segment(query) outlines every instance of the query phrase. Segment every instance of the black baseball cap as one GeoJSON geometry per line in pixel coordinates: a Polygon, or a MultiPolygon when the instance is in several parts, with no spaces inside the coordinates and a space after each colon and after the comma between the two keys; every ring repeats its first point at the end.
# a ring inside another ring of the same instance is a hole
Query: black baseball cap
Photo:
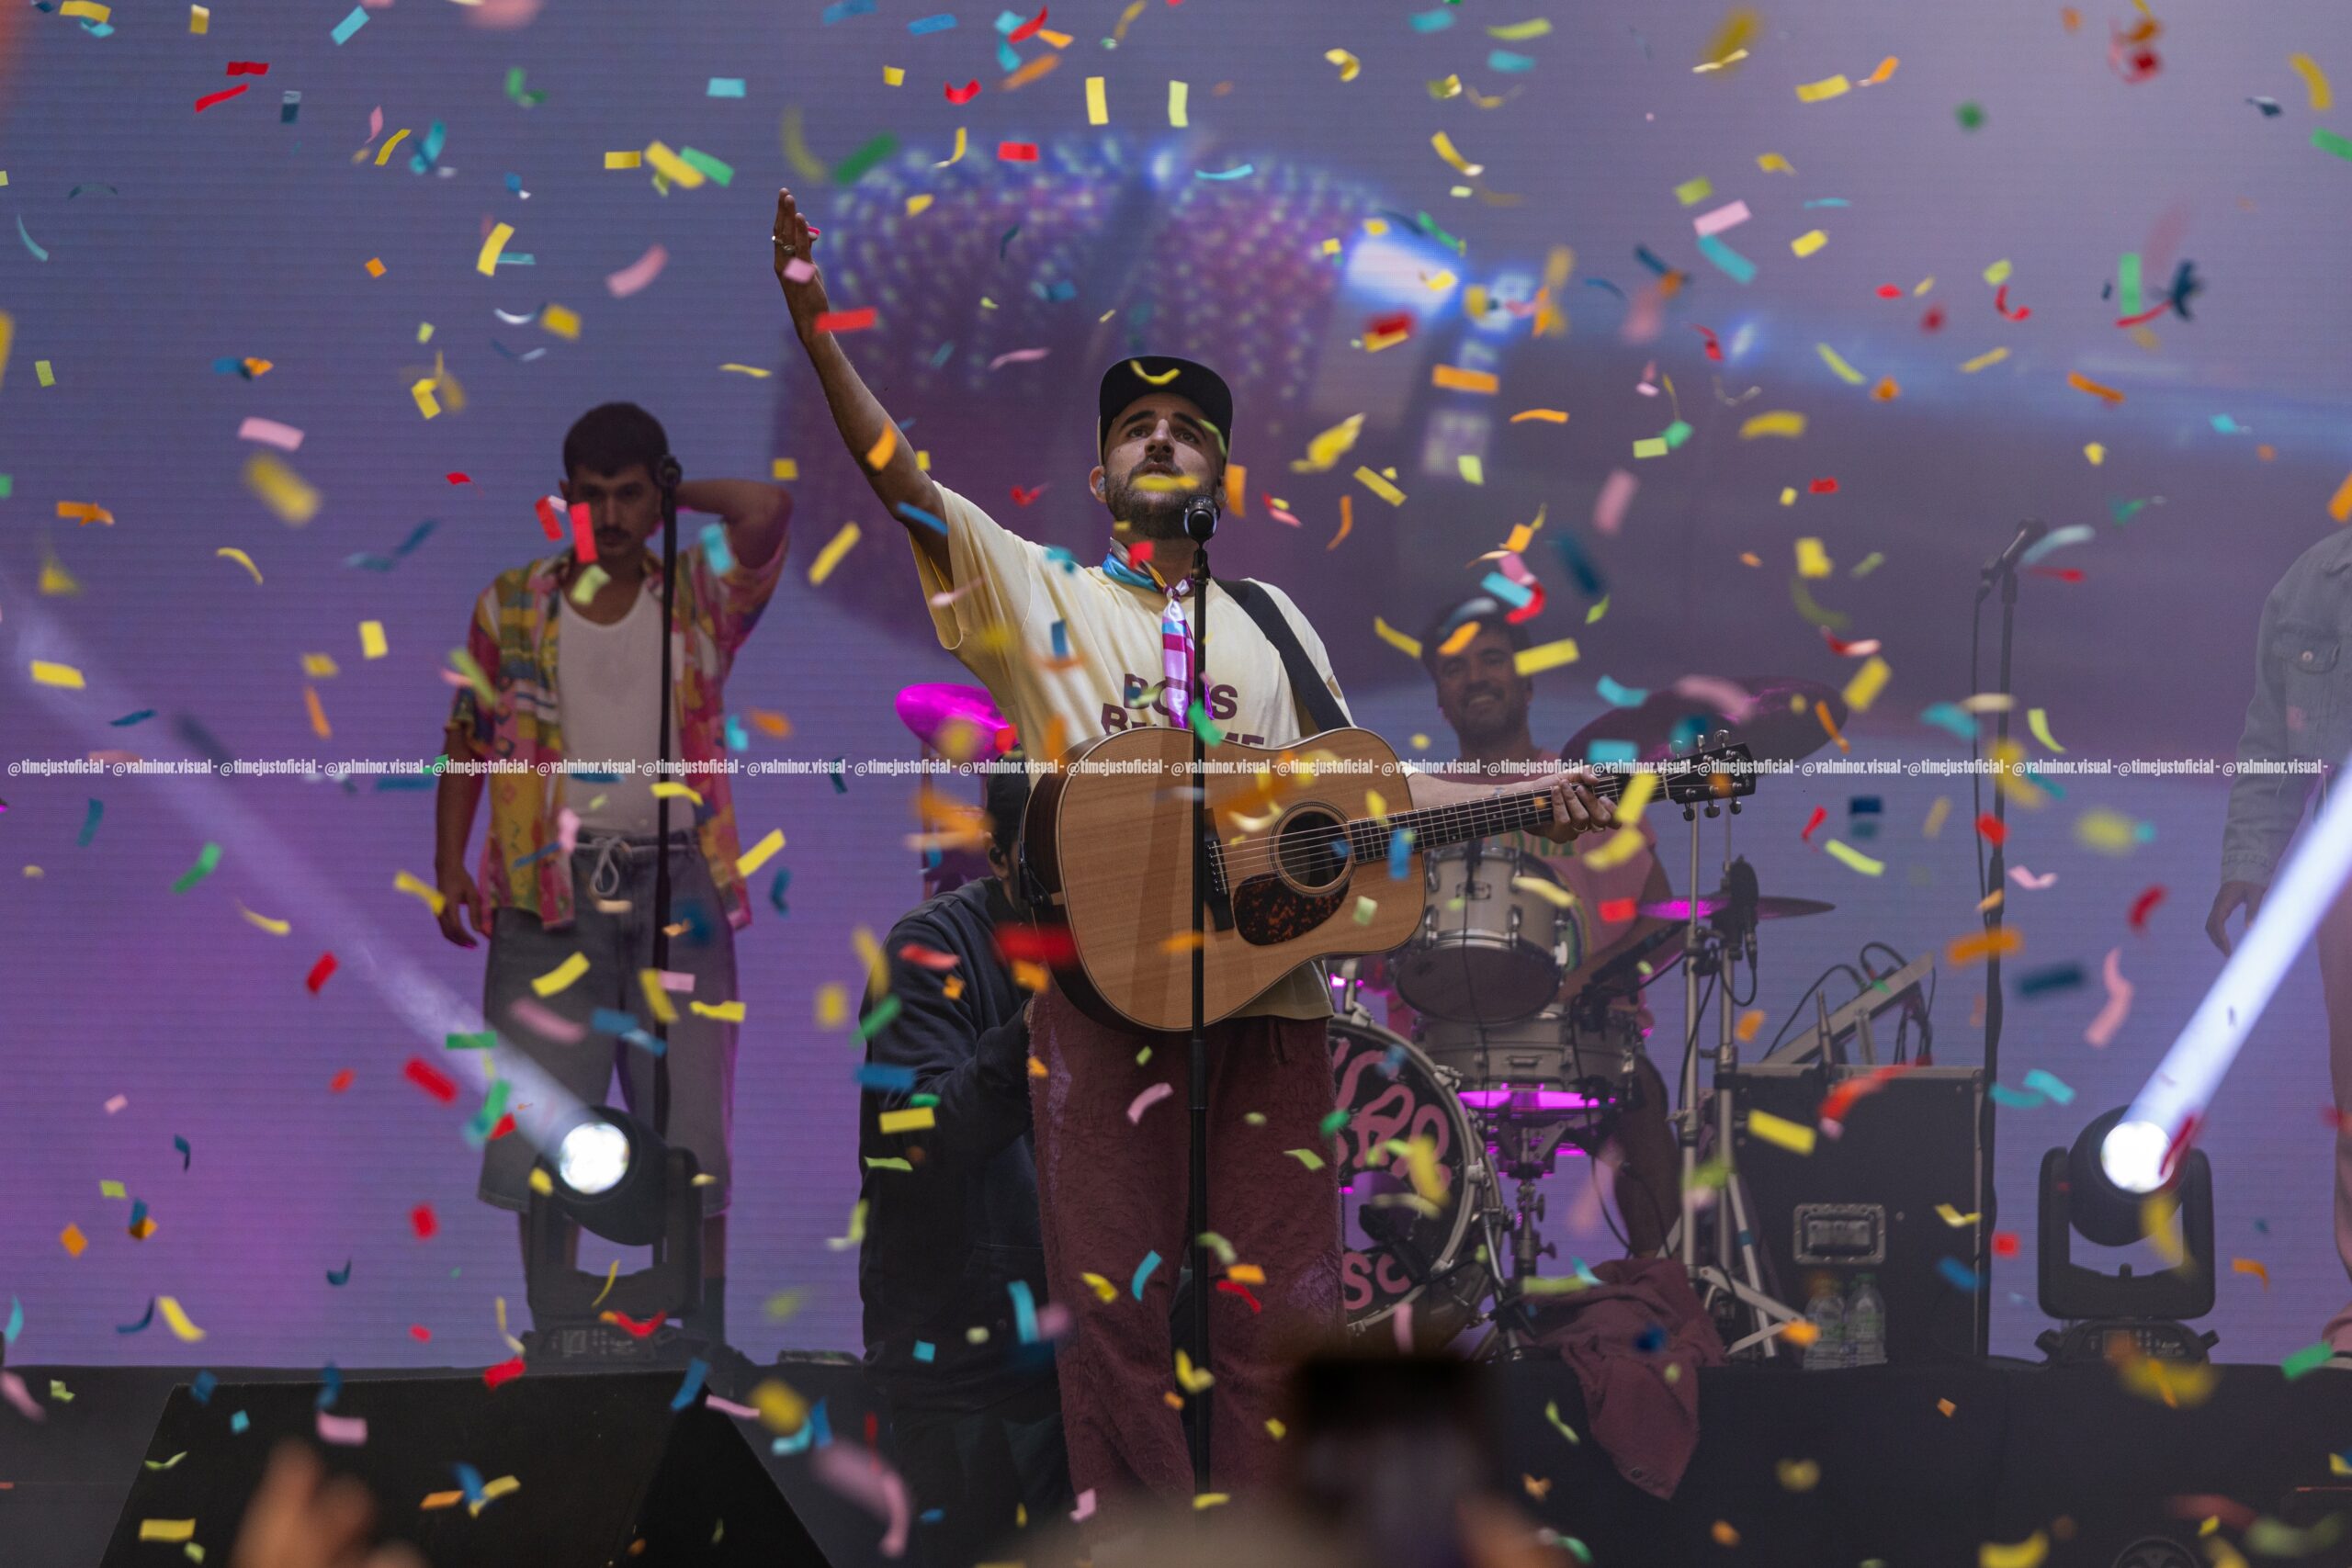
{"type": "Polygon", "coordinates": [[[1098,455],[1106,448],[1110,423],[1134,402],[1153,392],[1169,391],[1193,401],[1216,431],[1221,443],[1220,458],[1229,447],[1232,431],[1233,401],[1229,387],[1216,372],[1199,363],[1173,356],[1147,355],[1125,358],[1112,365],[1102,376],[1098,395],[1098,455]]]}

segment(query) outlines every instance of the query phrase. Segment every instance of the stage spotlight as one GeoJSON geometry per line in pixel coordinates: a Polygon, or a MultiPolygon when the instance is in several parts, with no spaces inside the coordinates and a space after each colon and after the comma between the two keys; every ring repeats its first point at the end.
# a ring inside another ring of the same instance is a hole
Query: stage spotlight
{"type": "Polygon", "coordinates": [[[530,1259],[526,1276],[535,1329],[528,1358],[535,1363],[675,1361],[696,1348],[661,1334],[640,1337],[618,1326],[618,1318],[663,1321],[689,1314],[700,1306],[702,1213],[696,1165],[690,1151],[669,1147],[647,1124],[617,1108],[601,1106],[578,1109],[548,1127],[526,1213],[530,1259]],[[650,1266],[637,1272],[609,1277],[582,1271],[569,1261],[566,1220],[620,1246],[650,1247],[650,1266]]]}
{"type": "Polygon", "coordinates": [[[2127,1120],[2126,1108],[2116,1107],[2088,1123],[2067,1149],[2049,1149],[2042,1158],[2039,1199],[2039,1298],[2041,1310],[2063,1324],[2036,1341],[2054,1363],[2105,1359],[2120,1335],[2136,1354],[2171,1360],[2203,1361],[2216,1336],[2194,1332],[2184,1322],[2211,1313],[2214,1300],[2214,1253],[2210,1163],[2202,1151],[2188,1149],[2166,1169],[2170,1142],[2154,1123],[2127,1120]],[[2177,1248],[2179,1261],[2157,1273],[2138,1275],[2128,1262],[2112,1274],[2075,1263],[2071,1255],[2074,1235],[2102,1247],[2128,1247],[2146,1236],[2152,1222],[2178,1232],[2163,1239],[2177,1248]]]}
{"type": "Polygon", "coordinates": [[[548,1145],[554,1151],[548,1164],[556,1204],[588,1231],[625,1246],[648,1246],[660,1238],[664,1228],[666,1147],[650,1128],[620,1111],[606,1106],[581,1109],[556,1125],[548,1145]]]}
{"type": "Polygon", "coordinates": [[[630,1165],[631,1145],[628,1135],[618,1125],[599,1117],[573,1126],[562,1138],[558,1148],[555,1175],[571,1191],[589,1197],[602,1196],[625,1178],[630,1165]]]}

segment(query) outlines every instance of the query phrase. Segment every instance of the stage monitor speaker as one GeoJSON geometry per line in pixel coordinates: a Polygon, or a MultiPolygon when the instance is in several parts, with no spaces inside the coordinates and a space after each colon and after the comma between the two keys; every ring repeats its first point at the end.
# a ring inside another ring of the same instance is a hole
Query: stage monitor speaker
{"type": "MultiPolygon", "coordinates": [[[[1886,1352],[1890,1364],[1917,1364],[1972,1357],[1974,1316],[1985,1286],[1965,1291],[1945,1275],[1944,1258],[1973,1269],[1978,1222],[1953,1227],[1937,1213],[1940,1204],[1966,1216],[1976,1211],[1983,1074],[1974,1068],[1910,1067],[1860,1097],[1847,1109],[1840,1137],[1820,1136],[1807,1156],[1738,1130],[1736,1162],[1750,1200],[1749,1227],[1767,1259],[1767,1284],[1781,1300],[1803,1312],[1820,1275],[1849,1292],[1859,1273],[1871,1272],[1886,1307],[1886,1352]]],[[[1749,1066],[1734,1077],[1739,1105],[1809,1127],[1816,1125],[1821,1104],[1838,1083],[1871,1076],[1873,1067],[1749,1066]]]]}
{"type": "Polygon", "coordinates": [[[673,1371],[527,1375],[492,1390],[479,1376],[368,1379],[345,1382],[328,1415],[366,1422],[365,1442],[348,1446],[319,1443],[319,1382],[217,1384],[202,1403],[187,1385],[173,1391],[103,1558],[104,1568],[147,1568],[181,1553],[156,1542],[177,1539],[187,1521],[206,1563],[227,1565],[244,1508],[255,1492],[270,1452],[288,1437],[310,1442],[333,1472],[355,1475],[374,1494],[383,1536],[412,1541],[435,1568],[599,1568],[628,1562],[825,1568],[825,1559],[733,1422],[696,1399],[684,1410],[671,1409],[681,1374],[673,1371]],[[496,1495],[478,1511],[447,1495],[464,1491],[457,1465],[469,1465],[496,1495]]]}

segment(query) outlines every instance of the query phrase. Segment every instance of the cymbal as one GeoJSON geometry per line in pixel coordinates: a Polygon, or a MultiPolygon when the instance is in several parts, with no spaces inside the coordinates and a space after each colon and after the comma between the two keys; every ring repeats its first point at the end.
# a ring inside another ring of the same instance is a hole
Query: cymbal
{"type": "MultiPolygon", "coordinates": [[[[1757,919],[1767,920],[1805,917],[1831,912],[1836,906],[1826,901],[1785,897],[1761,896],[1756,901],[1757,919]]],[[[1635,907],[1639,916],[1687,922],[1691,913],[1689,900],[1678,898],[1640,904],[1635,907]]],[[[1719,892],[1700,897],[1698,911],[1700,917],[1708,919],[1729,907],[1728,895],[1719,892]]]]}
{"type": "Polygon", "coordinates": [[[1747,745],[1757,761],[1794,761],[1818,750],[1831,739],[1815,708],[1825,704],[1833,722],[1842,729],[1849,707],[1836,687],[1797,677],[1757,676],[1724,680],[1684,682],[1687,690],[1666,688],[1652,693],[1640,705],[1607,711],[1577,731],[1562,749],[1563,759],[1572,763],[1588,760],[1594,741],[1633,744],[1637,761],[1655,761],[1689,748],[1691,737],[1728,729],[1733,743],[1747,745]],[[1726,699],[1735,693],[1746,694],[1745,713],[1728,712],[1726,699]]]}

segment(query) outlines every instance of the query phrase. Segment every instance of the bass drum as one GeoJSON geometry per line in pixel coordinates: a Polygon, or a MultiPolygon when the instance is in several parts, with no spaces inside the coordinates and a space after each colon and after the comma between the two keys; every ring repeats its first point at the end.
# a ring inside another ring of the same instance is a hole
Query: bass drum
{"type": "Polygon", "coordinates": [[[1343,1231],[1342,1303],[1351,1337],[1402,1336],[1419,1351],[1442,1348],[1475,1320],[1491,1281],[1476,1253],[1484,1241],[1485,1198],[1491,1184],[1483,1145],[1452,1088],[1453,1075],[1436,1068],[1416,1046],[1363,1021],[1335,1018],[1329,1034],[1338,1107],[1349,1119],[1338,1133],[1343,1231]],[[1433,1155],[1434,1200],[1415,1191],[1409,1162],[1387,1147],[1392,1140],[1409,1144],[1426,1138],[1433,1155]]]}

